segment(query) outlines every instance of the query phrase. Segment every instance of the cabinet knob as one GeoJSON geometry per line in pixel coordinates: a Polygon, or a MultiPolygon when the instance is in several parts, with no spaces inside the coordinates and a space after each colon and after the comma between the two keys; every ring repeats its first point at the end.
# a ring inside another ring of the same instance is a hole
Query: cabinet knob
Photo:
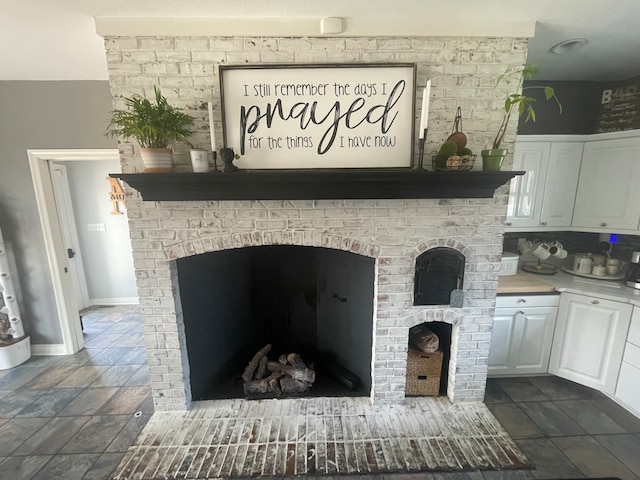
{"type": "Polygon", "coordinates": [[[521,298],[519,299],[518,299],[517,303],[527,303],[527,299],[521,298]]]}
{"type": "Polygon", "coordinates": [[[547,222],[541,222],[541,225],[546,226],[547,224],[547,222]]]}
{"type": "Polygon", "coordinates": [[[602,227],[606,227],[607,225],[607,224],[603,222],[599,225],[602,227]]]}
{"type": "Polygon", "coordinates": [[[598,300],[592,300],[591,303],[592,304],[596,305],[600,303],[598,300]]]}
{"type": "Polygon", "coordinates": [[[511,222],[507,222],[506,225],[507,226],[512,226],[512,223],[511,222]]]}

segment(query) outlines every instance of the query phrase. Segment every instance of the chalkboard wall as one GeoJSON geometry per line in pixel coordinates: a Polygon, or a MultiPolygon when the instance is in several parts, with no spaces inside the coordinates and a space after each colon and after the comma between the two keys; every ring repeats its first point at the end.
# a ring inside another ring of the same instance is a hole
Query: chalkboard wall
{"type": "Polygon", "coordinates": [[[525,83],[525,87],[539,85],[553,87],[563,108],[562,114],[554,100],[545,101],[543,89],[529,89],[524,93],[535,98],[536,121],[524,122],[524,115],[520,118],[518,128],[518,135],[561,134],[589,134],[594,133],[594,127],[599,111],[599,103],[602,86],[601,82],[536,82],[530,81],[525,83]]]}
{"type": "Polygon", "coordinates": [[[640,76],[629,80],[612,84],[604,85],[600,92],[599,103],[599,110],[595,127],[595,133],[601,133],[625,130],[640,129],[640,76]]]}
{"type": "Polygon", "coordinates": [[[625,81],[611,82],[562,82],[526,81],[524,86],[553,86],[564,110],[561,115],[554,100],[545,101],[543,89],[529,89],[525,93],[535,98],[536,121],[524,122],[524,115],[519,119],[518,135],[559,134],[588,134],[640,129],[640,76],[625,81]]]}

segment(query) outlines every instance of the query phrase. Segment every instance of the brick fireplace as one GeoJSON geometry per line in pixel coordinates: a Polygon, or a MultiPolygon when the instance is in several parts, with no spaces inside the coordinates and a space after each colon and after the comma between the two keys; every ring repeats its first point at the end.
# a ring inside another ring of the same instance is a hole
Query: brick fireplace
{"type": "MultiPolygon", "coordinates": [[[[156,411],[184,410],[192,404],[183,310],[177,291],[176,260],[206,253],[262,246],[287,245],[343,251],[374,259],[372,336],[371,400],[377,404],[404,402],[408,328],[423,322],[445,322],[452,326],[451,354],[448,369],[447,395],[452,402],[478,402],[483,400],[508,190],[503,185],[492,198],[434,198],[303,200],[143,201],[136,191],[127,187],[127,209],[156,411]],[[464,300],[462,307],[413,305],[414,260],[429,249],[447,246],[465,255],[464,300]]],[[[433,152],[450,131],[455,107],[461,106],[465,116],[465,130],[476,151],[488,144],[501,118],[500,105],[504,94],[494,88],[495,80],[507,65],[522,65],[526,52],[526,40],[510,38],[232,38],[202,37],[106,37],[113,105],[119,109],[122,95],[146,94],[159,84],[172,102],[188,110],[198,121],[198,132],[193,139],[196,146],[207,147],[209,140],[205,103],[211,99],[219,107],[219,85],[215,65],[223,63],[416,62],[419,86],[432,78],[433,95],[427,152],[433,152]]],[[[123,173],[143,171],[136,145],[120,144],[123,173]]],[[[176,171],[189,171],[187,152],[177,151],[176,171]]],[[[508,149],[513,143],[513,130],[505,143],[508,149]]],[[[215,127],[221,128],[219,115],[215,127]]]]}

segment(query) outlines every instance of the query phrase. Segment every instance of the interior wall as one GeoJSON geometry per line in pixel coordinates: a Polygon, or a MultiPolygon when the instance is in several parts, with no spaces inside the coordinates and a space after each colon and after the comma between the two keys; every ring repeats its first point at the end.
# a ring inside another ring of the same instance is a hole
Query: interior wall
{"type": "Polygon", "coordinates": [[[194,400],[211,398],[210,394],[217,394],[216,386],[220,386],[219,380],[239,372],[233,371],[239,360],[248,362],[259,334],[253,316],[251,304],[247,299],[251,296],[251,252],[246,249],[234,249],[223,255],[200,255],[177,260],[179,289],[186,334],[186,343],[190,369],[191,391],[194,400]]]}
{"type": "Polygon", "coordinates": [[[305,360],[309,360],[308,353],[314,353],[317,345],[316,291],[313,249],[287,246],[266,246],[251,249],[253,261],[253,279],[255,287],[251,298],[257,323],[264,326],[264,336],[261,343],[271,342],[273,346],[272,354],[276,359],[279,354],[300,353],[305,360]]]}
{"type": "Polygon", "coordinates": [[[318,350],[333,354],[337,363],[358,376],[365,390],[369,391],[371,387],[371,361],[372,355],[374,303],[374,259],[344,252],[326,251],[317,252],[318,297],[317,301],[318,331],[318,350]]]}
{"type": "Polygon", "coordinates": [[[5,240],[12,250],[15,259],[20,295],[19,300],[26,331],[30,334],[32,344],[58,344],[62,341],[49,268],[36,203],[27,156],[27,149],[78,149],[117,148],[117,142],[104,136],[108,113],[112,108],[108,81],[63,81],[49,82],[1,81],[0,89],[0,143],[3,147],[0,157],[0,222],[5,240]]]}
{"type": "Polygon", "coordinates": [[[525,115],[520,117],[518,125],[518,135],[556,134],[591,134],[595,132],[596,121],[599,113],[602,88],[602,82],[546,82],[528,81],[524,83],[525,89],[523,93],[536,99],[534,106],[536,114],[536,121],[525,122],[525,115]],[[562,106],[562,113],[558,108],[557,103],[552,99],[547,102],[543,88],[534,88],[540,86],[549,86],[554,88],[556,95],[562,106]]]}
{"type": "Polygon", "coordinates": [[[86,161],[60,162],[66,166],[80,245],[90,303],[96,305],[126,303],[137,297],[133,260],[126,209],[119,207],[123,215],[112,215],[113,205],[109,198],[110,182],[106,179],[108,174],[120,171],[119,158],[108,161],[86,161]],[[105,224],[105,231],[89,231],[88,224],[105,224]]]}

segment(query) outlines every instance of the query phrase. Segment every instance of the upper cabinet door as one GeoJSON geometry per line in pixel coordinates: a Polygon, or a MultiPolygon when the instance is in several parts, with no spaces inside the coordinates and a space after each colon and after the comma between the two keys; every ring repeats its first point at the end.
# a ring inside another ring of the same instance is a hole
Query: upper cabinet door
{"type": "Polygon", "coordinates": [[[515,145],[513,170],[526,170],[526,174],[513,178],[511,184],[507,214],[507,227],[525,227],[538,226],[540,222],[545,179],[547,174],[547,167],[550,150],[550,142],[522,142],[515,145]]]}
{"type": "Polygon", "coordinates": [[[544,192],[542,206],[540,225],[554,227],[571,226],[576,194],[582,159],[583,142],[553,142],[551,145],[544,192]]]}
{"type": "Polygon", "coordinates": [[[578,227],[637,230],[640,219],[640,138],[627,138],[624,139],[591,141],[585,144],[572,225],[578,227]]]}

